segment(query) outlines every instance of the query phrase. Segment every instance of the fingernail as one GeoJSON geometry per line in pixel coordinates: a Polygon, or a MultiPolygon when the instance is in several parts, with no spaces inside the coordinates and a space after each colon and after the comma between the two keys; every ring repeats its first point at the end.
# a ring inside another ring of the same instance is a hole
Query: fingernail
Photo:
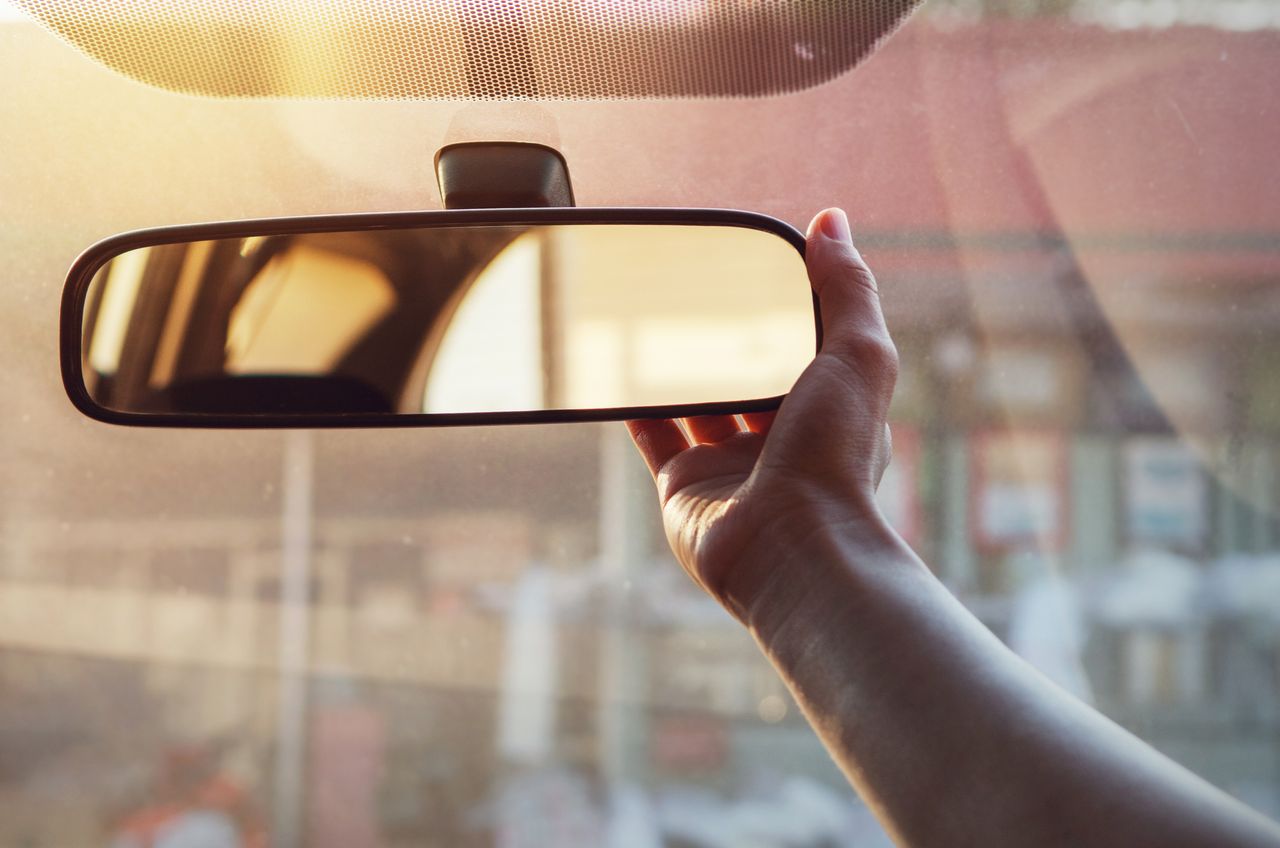
{"type": "Polygon", "coordinates": [[[822,234],[828,238],[835,240],[848,242],[852,241],[848,219],[844,211],[838,208],[827,209],[823,214],[820,226],[822,234]]]}

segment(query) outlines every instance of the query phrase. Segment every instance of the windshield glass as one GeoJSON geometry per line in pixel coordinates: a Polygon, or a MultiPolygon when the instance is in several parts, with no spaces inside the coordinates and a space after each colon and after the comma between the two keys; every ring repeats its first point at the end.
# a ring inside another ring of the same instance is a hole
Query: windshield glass
{"type": "Polygon", "coordinates": [[[817,209],[841,204],[876,275],[903,364],[891,420],[895,456],[879,495],[895,527],[985,624],[1043,673],[1247,804],[1280,816],[1280,175],[1279,4],[1268,0],[954,0],[928,4],[859,68],[807,91],[748,99],[469,102],[217,99],[156,89],[99,65],[19,13],[0,6],[0,362],[0,843],[31,846],[156,844],[160,830],[186,828],[219,845],[600,845],[619,833],[644,846],[887,844],[872,816],[849,788],[748,636],[686,578],[667,552],[649,477],[620,424],[471,429],[248,432],[123,429],[86,420],[71,407],[59,383],[56,330],[61,279],[79,251],[102,236],[140,227],[251,217],[439,208],[430,154],[444,143],[498,138],[548,142],[566,155],[579,205],[734,207],[769,213],[802,228],[817,209]]]}

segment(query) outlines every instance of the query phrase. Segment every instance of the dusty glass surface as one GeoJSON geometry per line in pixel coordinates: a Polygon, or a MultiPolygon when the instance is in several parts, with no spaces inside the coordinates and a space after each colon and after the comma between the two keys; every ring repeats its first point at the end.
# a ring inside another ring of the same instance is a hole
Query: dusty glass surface
{"type": "Polygon", "coordinates": [[[0,22],[0,362],[0,843],[87,846],[145,830],[162,802],[206,812],[193,826],[238,828],[242,845],[269,831],[274,845],[594,845],[616,830],[653,844],[884,844],[885,838],[839,775],[748,638],[688,583],[665,551],[650,483],[619,425],[439,431],[290,433],[127,430],[90,422],[71,409],[57,380],[56,321],[60,280],[80,247],[122,229],[239,217],[431,208],[437,204],[429,154],[443,142],[500,137],[551,142],[566,155],[580,204],[738,206],[803,224],[823,205],[847,206],[858,242],[875,270],[904,365],[892,421],[897,456],[880,495],[898,529],[984,622],[1043,671],[1197,772],[1270,815],[1280,814],[1280,248],[1280,113],[1273,92],[1280,52],[1275,3],[961,2],[928,7],[862,68],[816,90],[777,98],[705,102],[452,104],[215,101],[155,91],[97,66],[27,21],[0,22]]]}

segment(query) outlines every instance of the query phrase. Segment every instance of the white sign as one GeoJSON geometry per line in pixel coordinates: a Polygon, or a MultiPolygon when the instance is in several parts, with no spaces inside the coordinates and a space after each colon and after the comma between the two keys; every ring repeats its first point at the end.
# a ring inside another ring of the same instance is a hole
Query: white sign
{"type": "Polygon", "coordinates": [[[1066,494],[1067,489],[1065,447],[1062,437],[1057,432],[1031,432],[983,433],[976,442],[974,479],[976,486],[972,508],[979,545],[1001,548],[1031,544],[1044,549],[1058,549],[1067,535],[1066,494]]]}
{"type": "Polygon", "coordinates": [[[1059,535],[1061,529],[1059,524],[1060,496],[1048,483],[1026,484],[992,483],[984,487],[979,505],[982,522],[981,530],[986,538],[994,542],[1030,542],[1059,535]]]}
{"type": "Polygon", "coordinates": [[[1135,541],[1159,542],[1193,546],[1202,545],[1207,533],[1207,484],[1199,460],[1190,448],[1175,438],[1143,437],[1130,440],[1125,448],[1126,500],[1129,537],[1135,541]]]}

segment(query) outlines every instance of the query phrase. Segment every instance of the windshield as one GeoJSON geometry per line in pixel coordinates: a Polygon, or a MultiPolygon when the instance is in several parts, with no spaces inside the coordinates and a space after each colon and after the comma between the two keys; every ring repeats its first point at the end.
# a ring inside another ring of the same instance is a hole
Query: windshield
{"type": "Polygon", "coordinates": [[[59,383],[56,333],[60,284],[76,253],[99,238],[133,228],[234,218],[439,208],[430,154],[449,141],[512,139],[548,142],[565,154],[580,205],[740,207],[803,226],[818,208],[841,204],[876,275],[903,365],[891,419],[895,456],[879,495],[896,528],[986,625],[1046,675],[1249,805],[1280,816],[1280,238],[1279,3],[1262,0],[957,0],[929,3],[860,67],[815,87],[769,97],[715,99],[396,101],[213,98],[158,89],[101,66],[20,13],[0,6],[0,362],[0,843],[31,846],[155,844],[161,829],[187,827],[220,845],[589,845],[798,846],[887,844],[749,638],[670,560],[647,473],[620,424],[441,430],[242,432],[125,429],[88,421],[71,408],[59,383]]]}

